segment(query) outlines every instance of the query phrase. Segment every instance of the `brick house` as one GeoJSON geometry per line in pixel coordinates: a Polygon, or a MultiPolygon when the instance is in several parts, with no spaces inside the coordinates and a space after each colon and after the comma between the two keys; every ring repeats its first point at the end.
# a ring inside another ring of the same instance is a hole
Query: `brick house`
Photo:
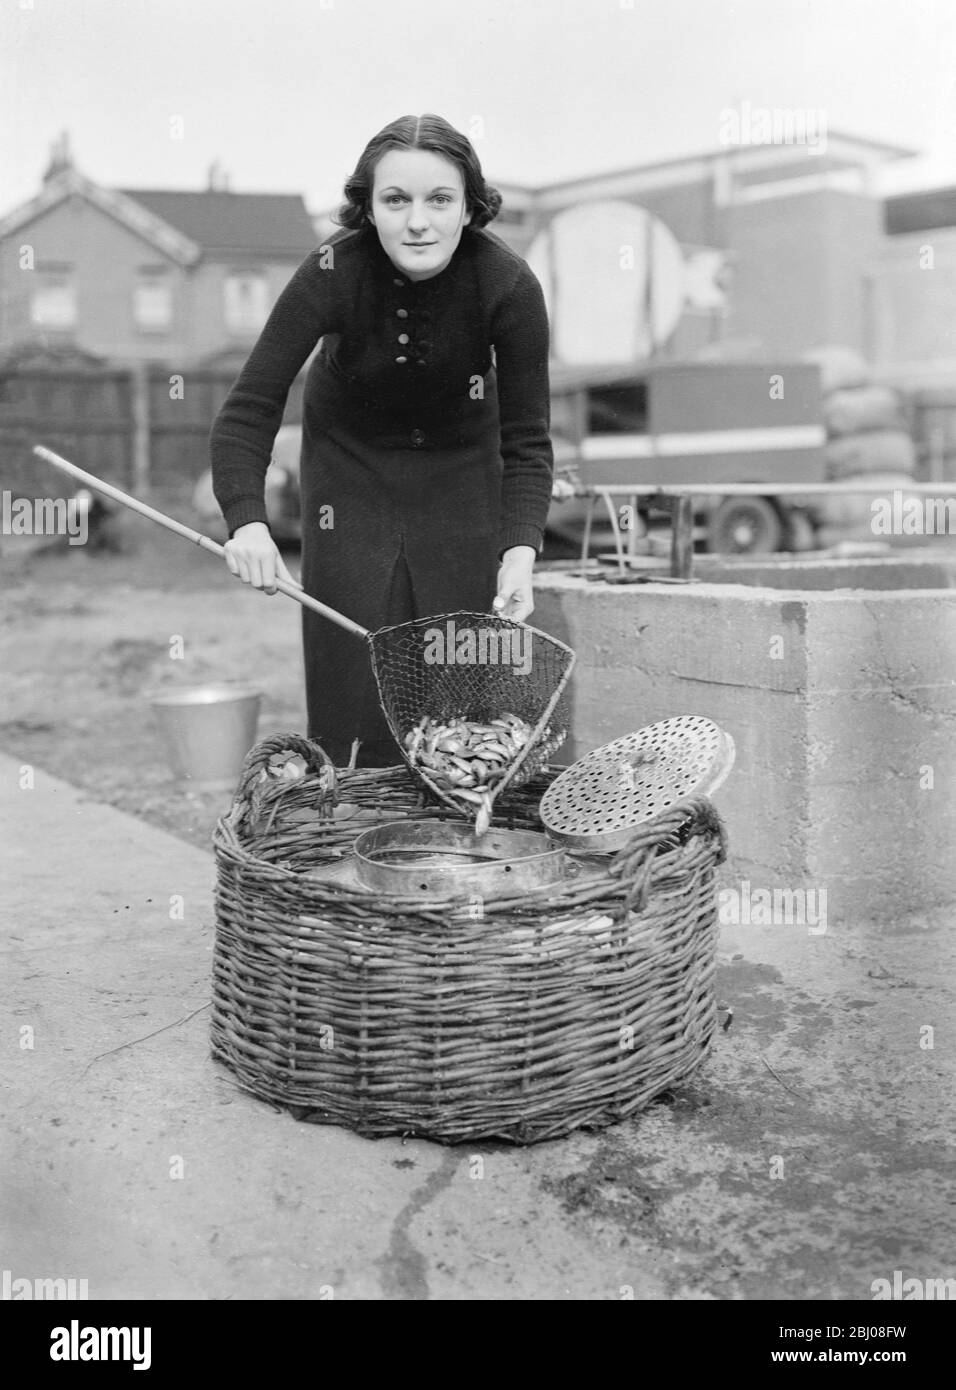
{"type": "Polygon", "coordinates": [[[0,354],[30,344],[53,349],[66,345],[119,362],[158,361],[187,365],[235,355],[241,361],[257,336],[278,294],[319,238],[300,195],[233,193],[213,171],[205,191],[103,188],[74,168],[63,142],[55,151],[38,195],[0,218],[0,354]]]}
{"type": "Polygon", "coordinates": [[[885,164],[913,156],[915,150],[830,130],[825,148],[812,149],[798,142],[728,145],[707,153],[536,186],[500,185],[505,205],[493,228],[521,254],[532,254],[536,241],[564,211],[588,203],[632,203],[660,218],[679,243],[688,271],[684,311],[664,355],[681,357],[728,339],[751,346],[754,354],[794,354],[824,342],[855,347],[877,366],[915,380],[951,373],[956,360],[952,315],[937,308],[956,294],[956,191],[883,198],[878,185],[885,164]],[[921,272],[917,249],[929,239],[935,248],[935,276],[921,272]],[[726,286],[725,300],[710,291],[726,286]]]}

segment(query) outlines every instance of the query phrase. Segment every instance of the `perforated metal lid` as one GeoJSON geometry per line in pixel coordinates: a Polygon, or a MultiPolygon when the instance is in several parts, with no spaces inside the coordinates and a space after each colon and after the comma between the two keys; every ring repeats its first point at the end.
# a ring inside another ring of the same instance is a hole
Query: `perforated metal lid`
{"type": "Polygon", "coordinates": [[[627,735],[589,753],[555,779],[540,802],[540,816],[550,835],[571,847],[604,851],[620,848],[635,829],[680,800],[693,795],[710,795],[722,784],[734,764],[735,750],[732,738],[711,721],[701,716],[676,716],[627,735]]]}

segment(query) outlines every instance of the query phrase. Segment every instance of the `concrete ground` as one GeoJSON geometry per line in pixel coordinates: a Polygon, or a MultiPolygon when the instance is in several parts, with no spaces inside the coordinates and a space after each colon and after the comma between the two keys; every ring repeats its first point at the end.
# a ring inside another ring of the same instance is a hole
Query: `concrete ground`
{"type": "Polygon", "coordinates": [[[955,938],[949,921],[924,919],[887,928],[727,927],[722,938],[717,997],[736,1011],[707,1065],[678,1096],[613,1129],[526,1148],[484,1144],[450,1149],[422,1141],[364,1140],[342,1129],[305,1125],[241,1093],[208,1052],[214,858],[37,771],[34,788],[24,788],[19,763],[0,756],[0,827],[4,856],[2,993],[7,1077],[2,1147],[2,1265],[14,1278],[86,1278],[90,1298],[433,1299],[870,1299],[873,1280],[956,1276],[954,1153],[955,938]],[[175,895],[183,900],[182,921],[168,915],[175,895]]]}

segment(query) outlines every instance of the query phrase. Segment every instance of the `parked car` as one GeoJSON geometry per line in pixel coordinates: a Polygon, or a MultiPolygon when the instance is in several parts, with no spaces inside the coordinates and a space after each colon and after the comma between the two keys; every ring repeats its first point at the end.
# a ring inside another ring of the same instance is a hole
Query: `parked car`
{"type": "MultiPolygon", "coordinates": [[[[265,476],[265,500],[270,529],[279,545],[297,542],[301,536],[299,473],[301,442],[301,426],[289,424],[280,427],[273,448],[272,459],[265,476]]],[[[196,484],[192,498],[192,505],[199,518],[199,529],[214,539],[224,541],[227,537],[227,528],[213,491],[211,470],[206,470],[196,484]]]]}

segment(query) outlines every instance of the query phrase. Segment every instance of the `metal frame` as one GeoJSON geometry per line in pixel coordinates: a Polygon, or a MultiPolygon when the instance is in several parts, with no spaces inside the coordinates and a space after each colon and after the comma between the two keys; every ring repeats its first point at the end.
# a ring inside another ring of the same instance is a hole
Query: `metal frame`
{"type": "Polygon", "coordinates": [[[892,491],[904,491],[909,495],[956,496],[956,482],[909,483],[888,489],[885,483],[825,483],[773,483],[769,489],[766,483],[678,484],[637,484],[581,485],[576,490],[577,496],[586,498],[588,503],[582,547],[582,565],[587,566],[594,505],[602,498],[609,514],[614,534],[619,574],[628,573],[628,559],[634,559],[632,544],[624,551],[613,498],[646,496],[672,502],[671,580],[686,581],[693,579],[693,497],[698,496],[790,496],[811,497],[829,495],[880,495],[892,491]]]}

